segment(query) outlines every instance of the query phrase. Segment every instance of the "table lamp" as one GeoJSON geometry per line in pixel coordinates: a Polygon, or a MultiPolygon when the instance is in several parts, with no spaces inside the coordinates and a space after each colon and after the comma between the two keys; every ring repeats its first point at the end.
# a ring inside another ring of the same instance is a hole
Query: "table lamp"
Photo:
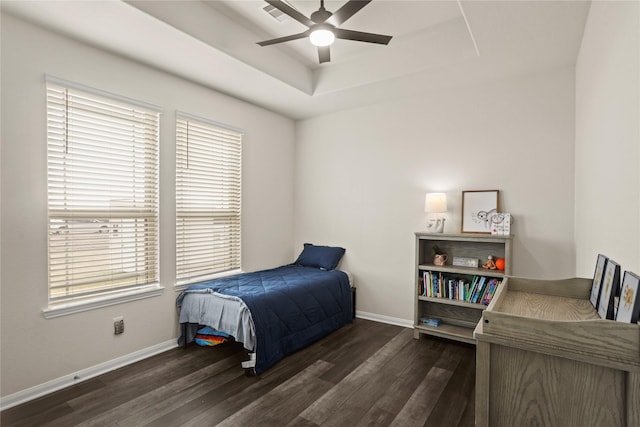
{"type": "MultiPolygon", "coordinates": [[[[425,199],[425,212],[429,214],[439,214],[447,212],[447,202],[445,193],[427,193],[425,199]]],[[[427,223],[427,231],[431,233],[443,233],[445,218],[441,216],[432,216],[427,223]]]]}

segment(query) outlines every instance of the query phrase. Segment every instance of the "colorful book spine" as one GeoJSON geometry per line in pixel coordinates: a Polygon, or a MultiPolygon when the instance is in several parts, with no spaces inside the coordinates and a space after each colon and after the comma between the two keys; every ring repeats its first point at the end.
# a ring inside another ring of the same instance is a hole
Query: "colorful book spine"
{"type": "Polygon", "coordinates": [[[423,287],[421,291],[421,296],[431,296],[429,295],[429,291],[428,276],[429,276],[428,272],[424,271],[422,274],[422,285],[423,287]]]}
{"type": "Polygon", "coordinates": [[[436,273],[431,273],[431,283],[432,293],[432,297],[438,297],[438,289],[437,276],[434,274],[436,273]]]}
{"type": "Polygon", "coordinates": [[[489,297],[492,291],[494,291],[497,281],[497,279],[491,279],[489,282],[487,289],[483,296],[481,300],[482,304],[487,305],[488,305],[489,297]]]}
{"type": "Polygon", "coordinates": [[[478,281],[478,285],[474,294],[471,302],[476,303],[478,303],[484,291],[484,289],[486,285],[486,277],[482,276],[481,276],[478,281]]]}
{"type": "Polygon", "coordinates": [[[463,278],[452,276],[439,272],[427,271],[423,271],[420,283],[421,287],[419,291],[421,296],[454,300],[486,305],[490,303],[498,287],[501,283],[501,279],[484,276],[474,275],[470,281],[463,278]]]}
{"type": "Polygon", "coordinates": [[[471,288],[469,294],[469,295],[466,301],[468,302],[472,302],[473,297],[477,289],[479,277],[478,276],[474,276],[472,281],[471,288]]]}
{"type": "Polygon", "coordinates": [[[492,299],[496,292],[498,287],[501,283],[501,280],[496,279],[493,288],[489,290],[484,302],[485,305],[489,305],[492,299]]]}

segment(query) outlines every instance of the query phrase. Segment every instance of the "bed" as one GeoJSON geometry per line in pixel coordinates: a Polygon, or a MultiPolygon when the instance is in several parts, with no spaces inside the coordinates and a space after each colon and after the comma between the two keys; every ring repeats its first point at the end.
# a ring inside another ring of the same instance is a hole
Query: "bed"
{"type": "Polygon", "coordinates": [[[302,252],[295,263],[271,269],[241,274],[193,284],[180,293],[176,301],[181,328],[180,345],[185,345],[193,341],[199,326],[205,325],[230,335],[250,352],[249,359],[241,365],[256,375],[264,371],[286,356],[304,347],[351,322],[352,318],[352,296],[349,274],[336,269],[344,252],[343,248],[313,245],[306,243],[302,252]]]}

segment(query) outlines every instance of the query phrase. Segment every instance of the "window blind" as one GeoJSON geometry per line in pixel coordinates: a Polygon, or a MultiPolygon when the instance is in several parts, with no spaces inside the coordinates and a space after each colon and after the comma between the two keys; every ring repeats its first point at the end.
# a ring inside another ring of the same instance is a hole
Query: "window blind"
{"type": "Polygon", "coordinates": [[[48,265],[50,302],[66,301],[89,297],[113,295],[139,288],[158,286],[158,168],[159,112],[110,97],[47,81],[47,155],[48,177],[48,265]]]}
{"type": "Polygon", "coordinates": [[[242,133],[238,131],[204,120],[177,114],[176,123],[176,263],[178,283],[192,282],[214,274],[240,269],[241,241],[241,151],[242,133]]]}

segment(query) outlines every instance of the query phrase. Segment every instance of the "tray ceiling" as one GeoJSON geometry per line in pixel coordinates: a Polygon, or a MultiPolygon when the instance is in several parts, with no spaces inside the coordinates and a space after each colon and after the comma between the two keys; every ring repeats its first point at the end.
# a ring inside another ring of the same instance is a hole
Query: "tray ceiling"
{"type": "MultiPolygon", "coordinates": [[[[217,90],[262,106],[296,119],[301,119],[405,96],[418,96],[433,90],[443,90],[453,86],[468,85],[575,64],[590,3],[581,1],[430,1],[374,0],[341,26],[348,29],[391,35],[394,39],[386,46],[338,39],[331,48],[331,63],[318,64],[316,49],[305,39],[260,48],[255,42],[305,31],[306,27],[287,16],[281,22],[263,10],[267,3],[258,0],[236,1],[69,1],[2,2],[3,11],[107,50],[178,75],[217,90]]],[[[289,0],[291,5],[307,16],[319,8],[319,1],[289,0]]],[[[332,11],[339,9],[346,1],[326,0],[325,7],[332,11]]]]}

